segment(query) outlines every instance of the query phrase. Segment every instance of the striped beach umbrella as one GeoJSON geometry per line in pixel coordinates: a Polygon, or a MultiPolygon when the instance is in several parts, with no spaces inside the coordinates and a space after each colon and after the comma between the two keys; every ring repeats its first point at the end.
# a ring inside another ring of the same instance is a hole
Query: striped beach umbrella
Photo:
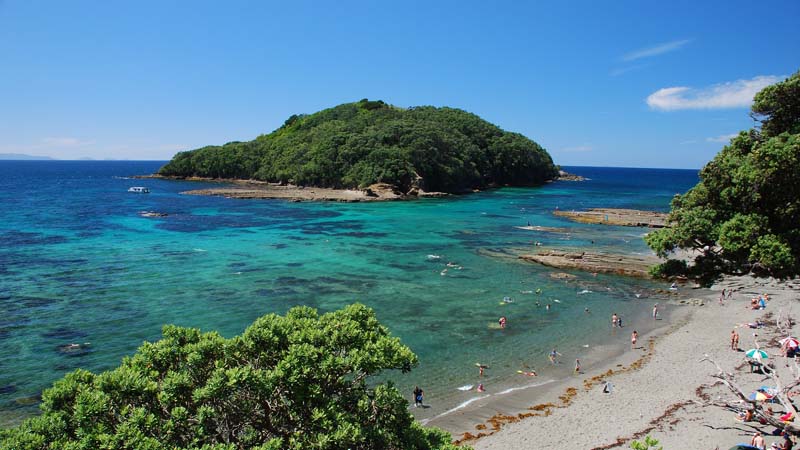
{"type": "Polygon", "coordinates": [[[783,348],[784,345],[788,348],[796,348],[800,347],[800,342],[797,338],[791,337],[787,337],[785,338],[780,340],[779,342],[783,348]]]}
{"type": "Polygon", "coordinates": [[[764,351],[759,349],[751,349],[746,352],[746,357],[750,358],[759,359],[766,359],[768,358],[768,354],[764,351]]]}

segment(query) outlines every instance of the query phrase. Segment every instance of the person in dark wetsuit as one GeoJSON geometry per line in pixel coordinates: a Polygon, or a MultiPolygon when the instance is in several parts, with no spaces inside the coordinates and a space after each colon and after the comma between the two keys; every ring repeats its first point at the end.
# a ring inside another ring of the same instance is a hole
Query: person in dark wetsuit
{"type": "Polygon", "coordinates": [[[414,406],[417,407],[421,405],[423,405],[423,401],[424,391],[416,385],[413,392],[414,402],[414,406]]]}

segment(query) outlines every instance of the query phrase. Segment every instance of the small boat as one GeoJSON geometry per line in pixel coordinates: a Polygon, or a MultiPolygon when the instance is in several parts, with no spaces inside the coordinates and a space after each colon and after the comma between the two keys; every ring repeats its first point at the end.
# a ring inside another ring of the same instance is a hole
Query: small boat
{"type": "Polygon", "coordinates": [[[130,187],[128,190],[128,192],[137,193],[148,193],[150,192],[148,188],[147,187],[133,186],[135,187],[130,187]]]}

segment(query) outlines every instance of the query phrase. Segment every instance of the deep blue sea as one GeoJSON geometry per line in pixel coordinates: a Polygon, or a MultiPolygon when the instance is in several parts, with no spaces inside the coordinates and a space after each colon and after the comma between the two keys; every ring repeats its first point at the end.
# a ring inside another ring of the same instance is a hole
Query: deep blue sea
{"type": "Polygon", "coordinates": [[[680,170],[565,167],[569,171],[591,178],[584,182],[556,182],[537,188],[506,188],[447,199],[378,203],[293,203],[277,200],[243,200],[181,195],[182,191],[210,186],[206,183],[127,178],[132,175],[154,173],[164,162],[0,161],[0,426],[13,424],[36,412],[40,391],[76,367],[98,372],[114,367],[146,340],[157,340],[165,323],[219,331],[233,337],[260,315],[306,304],[326,312],[357,301],[374,308],[382,322],[420,357],[420,366],[407,375],[389,374],[402,390],[418,384],[425,387],[430,409],[421,414],[433,417],[469,400],[474,393],[455,389],[476,382],[475,362],[492,365],[482,382],[488,387],[512,387],[530,380],[519,380],[516,369],[536,366],[542,379],[561,376],[565,370],[545,364],[547,351],[556,346],[567,360],[585,356],[584,342],[625,343],[628,334],[610,335],[606,318],[614,311],[635,322],[653,305],[635,296],[661,287],[652,282],[574,272],[575,280],[553,280],[551,269],[518,261],[514,252],[535,249],[534,242],[549,246],[603,249],[621,252],[650,253],[641,239],[646,229],[581,225],[552,215],[553,211],[607,206],[667,211],[673,194],[684,192],[697,182],[697,171],[680,170]],[[567,228],[561,233],[527,231],[517,227],[528,224],[567,228]],[[145,218],[138,214],[145,210],[167,213],[167,217],[145,218]],[[148,186],[150,194],[127,193],[129,186],[148,186]],[[502,314],[509,318],[504,331],[493,326],[502,314]],[[501,305],[504,296],[510,296],[515,303],[501,305]],[[82,344],[77,351],[65,347],[70,344],[82,344]]]}

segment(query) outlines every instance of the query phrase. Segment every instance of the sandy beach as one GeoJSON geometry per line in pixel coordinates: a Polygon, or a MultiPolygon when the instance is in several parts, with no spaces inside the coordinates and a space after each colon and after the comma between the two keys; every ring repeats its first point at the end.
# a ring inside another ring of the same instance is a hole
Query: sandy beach
{"type": "MultiPolygon", "coordinates": [[[[665,449],[726,449],[738,443],[750,441],[753,431],[759,430],[767,436],[767,445],[781,440],[778,436],[768,436],[775,428],[754,422],[745,423],[735,420],[735,412],[706,404],[709,399],[734,400],[734,395],[712,377],[718,370],[710,363],[701,360],[705,354],[717,361],[724,370],[734,372],[739,385],[748,392],[772,383],[764,374],[750,373],[743,351],[754,347],[753,332],[757,332],[760,344],[780,369],[785,364],[773,339],[781,337],[773,321],[780,313],[794,317],[800,282],[746,277],[728,277],[715,284],[710,291],[701,290],[692,302],[667,306],[673,311],[661,327],[640,338],[636,348],[604,364],[599,364],[577,377],[548,386],[539,403],[529,405],[524,413],[505,414],[498,408],[488,408],[486,422],[475,424],[470,431],[456,420],[434,423],[453,432],[454,437],[479,449],[594,449],[629,448],[630,442],[648,435],[660,440],[665,449]],[[767,293],[770,299],[765,310],[748,310],[750,299],[760,293],[767,293]],[[730,350],[730,335],[734,328],[740,335],[740,351],[730,350]],[[721,306],[718,301],[721,289],[734,290],[732,298],[721,306]],[[749,328],[746,323],[765,320],[768,325],[757,330],[749,328]],[[606,380],[613,384],[612,393],[603,393],[606,380]]],[[[628,323],[626,328],[629,332],[636,324],[628,323]]],[[[775,412],[780,413],[782,406],[775,404],[775,412]]]]}

